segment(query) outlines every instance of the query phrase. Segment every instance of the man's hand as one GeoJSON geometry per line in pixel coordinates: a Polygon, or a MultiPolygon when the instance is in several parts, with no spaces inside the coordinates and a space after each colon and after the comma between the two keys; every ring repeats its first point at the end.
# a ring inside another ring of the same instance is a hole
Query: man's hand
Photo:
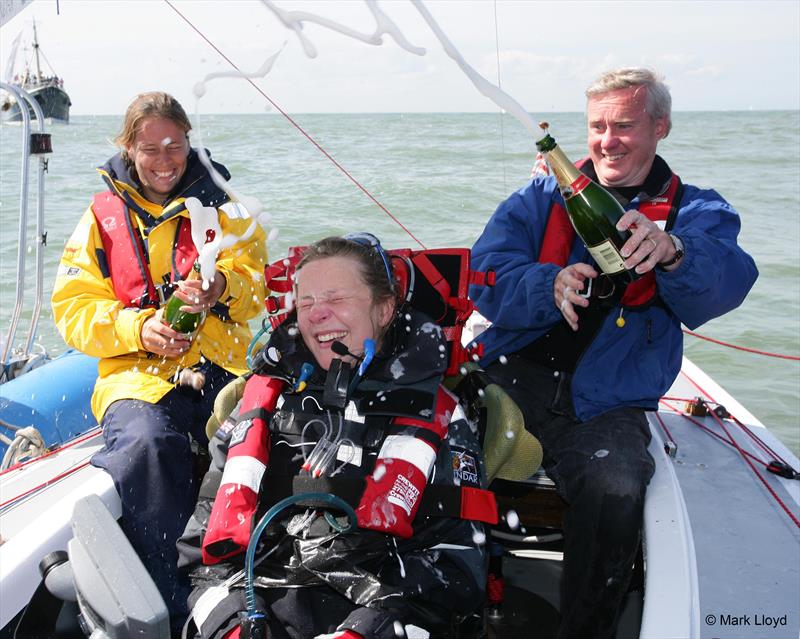
{"type": "Polygon", "coordinates": [[[573,331],[578,331],[578,317],[573,305],[589,307],[589,300],[578,293],[584,289],[586,278],[597,278],[598,272],[591,266],[584,263],[577,263],[568,266],[559,271],[554,281],[554,304],[561,312],[573,331]]]}
{"type": "Polygon", "coordinates": [[[621,217],[616,226],[619,231],[630,230],[632,234],[623,246],[621,252],[627,269],[635,268],[636,273],[643,274],[653,270],[658,263],[670,261],[675,255],[676,250],[674,243],[667,233],[643,214],[635,210],[629,210],[621,217]]]}
{"type": "Polygon", "coordinates": [[[176,331],[163,321],[163,309],[159,309],[156,313],[145,321],[141,330],[141,341],[145,350],[168,359],[175,359],[183,355],[191,346],[191,341],[188,335],[176,331]]]}
{"type": "Polygon", "coordinates": [[[172,294],[187,303],[179,309],[182,311],[193,313],[206,312],[217,302],[224,291],[227,283],[224,275],[216,270],[214,277],[209,283],[206,290],[203,289],[203,280],[184,280],[177,283],[177,287],[172,294]]]}

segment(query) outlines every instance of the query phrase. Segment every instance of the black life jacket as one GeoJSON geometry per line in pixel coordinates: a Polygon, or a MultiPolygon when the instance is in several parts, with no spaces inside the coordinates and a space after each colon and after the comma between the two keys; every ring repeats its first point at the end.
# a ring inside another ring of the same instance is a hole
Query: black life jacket
{"type": "MultiPolygon", "coordinates": [[[[478,435],[471,432],[467,422],[452,422],[445,437],[437,436],[435,423],[448,423],[457,406],[457,399],[440,386],[447,365],[446,354],[438,347],[445,341],[443,332],[431,330],[431,319],[414,310],[397,318],[385,338],[384,349],[377,354],[344,410],[332,409],[324,403],[325,373],[316,370],[301,393],[293,392],[303,363],[314,361],[291,322],[282,323],[273,333],[265,352],[272,346],[282,353],[277,363],[264,365],[260,372],[282,381],[284,389],[270,416],[265,418],[269,431],[269,459],[260,498],[262,506],[296,492],[327,492],[338,495],[353,505],[357,505],[363,491],[364,479],[373,472],[375,460],[386,437],[392,435],[407,435],[427,441],[437,452],[433,483],[426,488],[420,513],[425,516],[455,517],[495,523],[498,515],[493,494],[486,490],[486,477],[478,435]],[[350,445],[339,447],[339,462],[326,469],[328,476],[334,467],[340,467],[335,476],[314,478],[300,472],[304,461],[327,429],[329,440],[338,432],[340,416],[342,420],[341,440],[350,439],[350,445]],[[397,357],[402,358],[402,375],[395,374],[397,357]]],[[[239,447],[231,445],[229,456],[239,447]]],[[[256,356],[256,365],[263,360],[256,356]]]]}
{"type": "MultiPolygon", "coordinates": [[[[357,392],[342,414],[322,409],[322,388],[309,386],[300,394],[285,393],[282,397],[283,403],[269,419],[270,456],[260,497],[260,508],[264,509],[290,494],[321,492],[337,495],[355,507],[362,495],[365,478],[371,474],[385,438],[391,435],[409,435],[428,440],[435,437],[422,421],[411,417],[398,417],[385,414],[385,405],[398,405],[391,397],[391,390],[382,395],[387,402],[375,401],[357,392]],[[309,464],[312,453],[323,438],[322,448],[335,437],[341,439],[335,454],[330,455],[322,476],[315,477],[316,466],[309,464]]],[[[451,422],[447,437],[435,442],[438,450],[431,483],[426,488],[417,517],[448,517],[497,523],[497,509],[493,494],[486,489],[486,473],[478,439],[465,419],[451,422]]],[[[428,390],[418,387],[416,393],[429,394],[428,390]]]]}

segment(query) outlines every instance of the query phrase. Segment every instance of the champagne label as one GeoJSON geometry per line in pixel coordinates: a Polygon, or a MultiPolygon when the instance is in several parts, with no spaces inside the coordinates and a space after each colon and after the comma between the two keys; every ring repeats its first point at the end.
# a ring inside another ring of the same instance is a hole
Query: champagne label
{"type": "Polygon", "coordinates": [[[591,182],[590,178],[583,174],[580,174],[569,186],[561,189],[562,196],[566,199],[568,199],[578,194],[586,188],[591,182]]]}
{"type": "Polygon", "coordinates": [[[609,275],[615,274],[625,270],[624,261],[618,250],[611,241],[607,241],[592,247],[587,247],[590,253],[603,272],[609,275]]]}

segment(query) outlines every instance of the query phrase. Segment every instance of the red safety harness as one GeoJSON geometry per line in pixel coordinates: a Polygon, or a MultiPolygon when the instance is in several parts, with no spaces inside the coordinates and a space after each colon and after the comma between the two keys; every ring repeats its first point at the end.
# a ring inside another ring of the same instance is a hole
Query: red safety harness
{"type": "MultiPolygon", "coordinates": [[[[103,249],[98,251],[98,261],[104,277],[110,278],[117,298],[128,308],[158,308],[162,301],[151,275],[147,250],[143,238],[134,225],[126,203],[111,190],[94,195],[92,207],[101,237],[103,249]]],[[[191,224],[189,219],[181,217],[178,222],[172,257],[173,271],[170,276],[172,282],[186,278],[199,254],[191,238],[191,224]]]]}
{"type": "MultiPolygon", "coordinates": [[[[567,264],[576,235],[565,208],[560,202],[554,202],[551,208],[544,234],[542,246],[538,259],[539,263],[551,263],[564,268],[567,264]]],[[[681,190],[679,177],[673,174],[664,192],[656,197],[641,202],[638,210],[654,222],[665,221],[665,230],[672,229],[680,201],[678,195],[681,190]]],[[[628,285],[622,298],[621,305],[627,308],[643,306],[651,302],[657,294],[655,273],[651,271],[628,285]]],[[[588,162],[587,158],[575,164],[580,169],[588,162]]]]}
{"type": "MultiPolygon", "coordinates": [[[[458,374],[460,365],[476,355],[482,356],[482,345],[467,350],[460,343],[464,325],[475,309],[475,305],[468,296],[469,285],[494,286],[496,277],[494,271],[478,272],[470,269],[470,249],[461,248],[420,250],[396,249],[388,251],[398,288],[398,296],[405,303],[428,315],[441,326],[450,350],[449,367],[444,375],[449,376],[458,374]]],[[[277,327],[287,317],[287,293],[292,290],[295,270],[301,258],[304,247],[290,247],[287,258],[275,262],[265,267],[265,280],[269,290],[281,296],[270,295],[265,302],[272,326],[277,327]]]]}

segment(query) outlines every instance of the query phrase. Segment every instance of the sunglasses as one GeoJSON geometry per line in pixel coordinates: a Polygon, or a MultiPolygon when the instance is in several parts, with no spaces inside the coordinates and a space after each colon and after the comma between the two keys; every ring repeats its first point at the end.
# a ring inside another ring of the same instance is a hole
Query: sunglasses
{"type": "Polygon", "coordinates": [[[395,292],[395,283],[392,274],[392,270],[390,266],[390,262],[387,254],[381,245],[379,239],[371,233],[363,232],[345,235],[344,239],[358,244],[362,246],[373,248],[379,255],[383,262],[391,291],[395,292]]]}

